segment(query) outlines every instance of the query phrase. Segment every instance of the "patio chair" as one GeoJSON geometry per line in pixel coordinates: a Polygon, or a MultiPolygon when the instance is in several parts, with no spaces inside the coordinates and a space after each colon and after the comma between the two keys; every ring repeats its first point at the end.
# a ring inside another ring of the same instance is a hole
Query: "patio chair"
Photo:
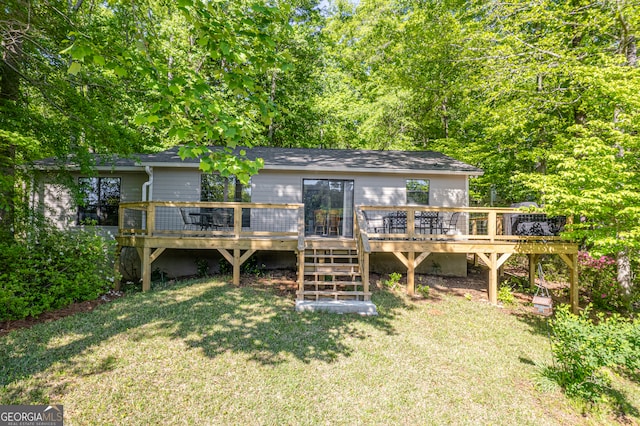
{"type": "Polygon", "coordinates": [[[441,218],[439,212],[433,212],[429,211],[427,212],[416,212],[415,219],[415,228],[417,233],[422,234],[426,233],[431,234],[437,233],[441,227],[441,218]]]}
{"type": "Polygon", "coordinates": [[[199,218],[191,216],[189,214],[185,208],[179,208],[180,212],[183,222],[183,230],[195,229],[196,230],[201,229],[201,224],[199,218]]]}
{"type": "Polygon", "coordinates": [[[327,212],[323,210],[314,210],[314,234],[318,234],[322,235],[326,234],[327,216],[327,212]]]}
{"type": "Polygon", "coordinates": [[[328,217],[328,221],[327,234],[329,235],[333,234],[338,235],[340,234],[340,226],[341,220],[339,211],[329,211],[328,217]]]}
{"type": "Polygon", "coordinates": [[[365,230],[369,233],[373,233],[375,234],[380,233],[384,233],[385,229],[384,224],[382,217],[379,217],[375,219],[369,217],[367,211],[363,210],[362,212],[365,220],[367,229],[365,230]]]}
{"type": "Polygon", "coordinates": [[[402,234],[406,233],[407,221],[406,216],[406,212],[402,211],[398,211],[385,216],[385,219],[388,225],[387,227],[390,233],[398,233],[402,234]]]}
{"type": "Polygon", "coordinates": [[[442,224],[442,234],[448,235],[456,231],[457,229],[457,223],[460,212],[454,212],[449,219],[448,223],[444,224],[442,224]]]}

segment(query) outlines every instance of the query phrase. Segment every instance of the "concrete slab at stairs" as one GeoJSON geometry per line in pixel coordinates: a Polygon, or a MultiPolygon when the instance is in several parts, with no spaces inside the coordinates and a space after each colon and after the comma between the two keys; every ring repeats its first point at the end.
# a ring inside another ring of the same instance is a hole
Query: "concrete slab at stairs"
{"type": "Polygon", "coordinates": [[[342,300],[297,300],[295,308],[297,312],[319,312],[319,311],[343,314],[344,313],[355,313],[366,316],[372,316],[377,315],[377,307],[370,301],[342,300]]]}

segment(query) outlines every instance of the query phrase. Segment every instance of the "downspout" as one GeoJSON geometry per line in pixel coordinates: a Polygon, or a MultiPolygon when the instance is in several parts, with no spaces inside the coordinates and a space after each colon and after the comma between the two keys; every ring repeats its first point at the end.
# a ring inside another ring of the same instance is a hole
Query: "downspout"
{"type": "Polygon", "coordinates": [[[142,201],[152,201],[153,179],[153,169],[149,166],[145,166],[145,171],[149,177],[148,181],[144,182],[142,186],[142,201]]]}
{"type": "MultiPolygon", "coordinates": [[[[144,182],[142,186],[142,202],[151,201],[152,199],[153,177],[153,169],[149,166],[145,166],[145,171],[149,177],[148,181],[144,182]]],[[[142,229],[146,229],[146,212],[143,212],[142,221],[142,229]]]]}

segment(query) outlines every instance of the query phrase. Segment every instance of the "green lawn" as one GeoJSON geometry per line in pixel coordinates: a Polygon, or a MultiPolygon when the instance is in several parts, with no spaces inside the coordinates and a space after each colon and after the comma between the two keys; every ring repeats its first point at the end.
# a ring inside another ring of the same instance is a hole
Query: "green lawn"
{"type": "MultiPolygon", "coordinates": [[[[426,301],[411,301],[400,293],[376,292],[374,297],[380,316],[369,317],[295,313],[292,299],[279,296],[268,288],[238,287],[216,280],[181,284],[173,288],[127,296],[86,313],[17,331],[0,338],[0,404],[49,403],[64,404],[66,424],[280,424],[519,424],[597,424],[615,421],[611,413],[581,415],[580,409],[540,375],[540,366],[552,363],[545,325],[541,318],[523,314],[516,315],[483,303],[441,293],[426,301]]],[[[630,423],[639,422],[640,387],[618,378],[616,383],[630,423]]]]}

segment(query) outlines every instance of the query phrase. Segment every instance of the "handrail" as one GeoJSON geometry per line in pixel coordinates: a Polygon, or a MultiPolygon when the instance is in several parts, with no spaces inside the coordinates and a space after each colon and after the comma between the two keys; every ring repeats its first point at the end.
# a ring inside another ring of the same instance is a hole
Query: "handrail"
{"type": "MultiPolygon", "coordinates": [[[[393,223],[394,216],[386,214],[394,212],[403,212],[401,225],[378,231],[372,234],[368,234],[369,239],[430,240],[446,241],[457,240],[477,240],[494,242],[499,241],[567,241],[560,234],[549,235],[552,225],[557,218],[549,217],[542,221],[532,218],[530,223],[546,223],[546,229],[543,235],[537,234],[528,235],[514,234],[510,228],[518,222],[513,222],[514,218],[529,215],[546,215],[542,209],[520,208],[453,207],[433,206],[394,206],[358,205],[357,210],[363,212],[377,212],[377,220],[381,220],[380,216],[386,217],[389,223],[393,223]],[[441,216],[438,220],[438,225],[424,233],[417,232],[418,215],[423,212],[431,212],[453,216],[456,212],[460,216],[456,218],[455,231],[443,232],[444,227],[441,216]],[[479,223],[483,224],[482,229],[486,232],[479,232],[479,223]],[[435,229],[441,232],[432,233],[435,229]]],[[[567,218],[566,224],[572,224],[571,219],[567,218]]]]}
{"type": "Polygon", "coordinates": [[[298,203],[285,203],[281,204],[269,203],[221,202],[171,201],[147,201],[143,202],[122,202],[119,206],[118,228],[120,235],[142,234],[146,236],[166,235],[199,236],[223,236],[237,239],[243,237],[298,237],[298,245],[304,249],[304,204],[298,203]],[[167,227],[163,227],[167,220],[166,215],[163,223],[159,223],[155,213],[164,208],[175,209],[186,208],[199,209],[224,209],[228,211],[233,210],[233,222],[223,229],[219,228],[202,231],[183,229],[174,222],[167,227]],[[243,228],[243,213],[245,209],[265,210],[269,209],[284,211],[297,210],[296,223],[291,223],[293,229],[289,230],[285,229],[277,231],[278,227],[275,220],[273,229],[264,228],[264,223],[262,229],[251,229],[243,228]],[[128,210],[138,211],[142,214],[132,221],[136,222],[132,225],[125,220],[125,213],[128,210]]]}

